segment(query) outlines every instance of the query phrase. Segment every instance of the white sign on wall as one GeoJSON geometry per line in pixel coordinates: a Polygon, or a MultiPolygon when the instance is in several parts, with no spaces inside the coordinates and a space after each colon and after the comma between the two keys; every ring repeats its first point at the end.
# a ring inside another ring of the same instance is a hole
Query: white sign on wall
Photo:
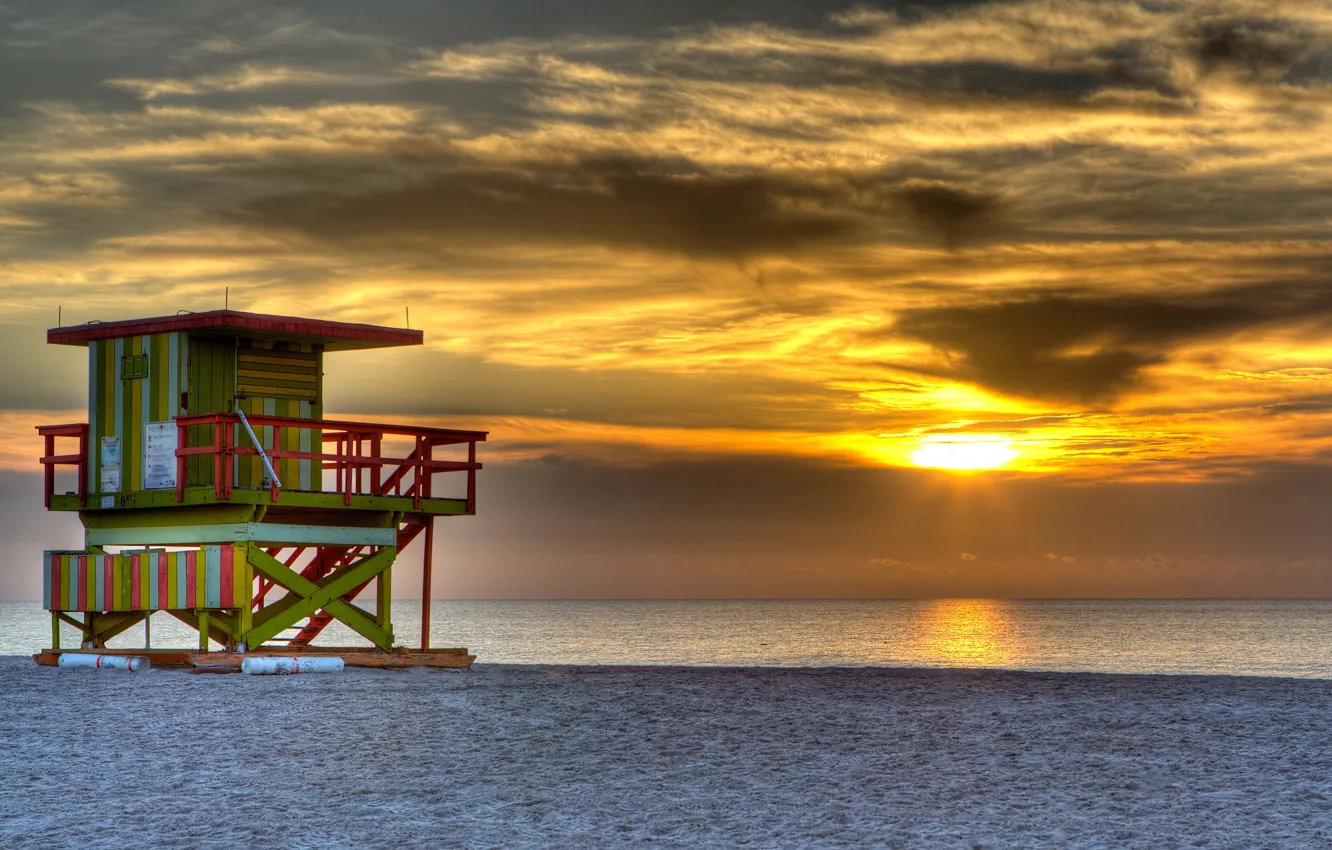
{"type": "Polygon", "coordinates": [[[101,439],[101,466],[120,466],[120,436],[103,436],[101,439]]]}
{"type": "Polygon", "coordinates": [[[119,492],[121,484],[120,473],[120,436],[103,436],[100,441],[101,457],[100,492],[119,492]]]}
{"type": "Polygon", "coordinates": [[[144,446],[144,489],[174,489],[176,485],[177,459],[175,453],[178,443],[178,430],[175,422],[151,422],[146,424],[146,436],[144,446]]]}

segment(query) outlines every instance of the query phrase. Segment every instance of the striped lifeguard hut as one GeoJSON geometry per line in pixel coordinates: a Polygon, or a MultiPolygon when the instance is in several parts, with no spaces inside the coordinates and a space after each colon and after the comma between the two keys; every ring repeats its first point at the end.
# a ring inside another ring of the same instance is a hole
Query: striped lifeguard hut
{"type": "Polygon", "coordinates": [[[116,653],[106,641],[142,623],[147,641],[149,616],[161,611],[198,631],[198,646],[150,649],[155,664],[237,664],[246,653],[333,653],[370,666],[467,666],[474,658],[464,649],[431,649],[429,607],[435,518],[475,514],[476,444],[487,439],[484,432],[324,419],[324,358],[328,353],[423,344],[422,331],[224,310],[50,329],[48,343],[87,347],[89,367],[89,422],[38,427],[44,440],[45,500],[47,510],[77,512],[84,528],[84,549],[44,553],[43,597],[52,621],[52,646],[34,658],[52,665],[61,651],[116,653]],[[420,647],[405,648],[397,640],[390,614],[393,571],[400,551],[422,536],[423,603],[420,647]],[[361,647],[315,647],[312,641],[335,620],[365,639],[361,647]],[[61,623],[80,630],[78,649],[60,647],[61,623]],[[372,610],[359,601],[374,596],[372,610]]]}

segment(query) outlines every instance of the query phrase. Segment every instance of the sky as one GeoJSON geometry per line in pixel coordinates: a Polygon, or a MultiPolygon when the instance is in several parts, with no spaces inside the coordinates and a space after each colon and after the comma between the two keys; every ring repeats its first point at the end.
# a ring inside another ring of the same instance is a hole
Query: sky
{"type": "MultiPolygon", "coordinates": [[[[86,354],[43,343],[50,326],[221,308],[395,325],[425,329],[423,348],[329,355],[326,410],[335,415],[488,430],[477,516],[441,522],[435,593],[459,597],[1332,596],[1332,532],[1326,519],[1332,456],[1332,220],[1332,2],[1268,0],[862,3],[767,0],[429,0],[393,2],[0,2],[0,359],[0,530],[12,556],[0,575],[0,598],[39,596],[40,550],[79,544],[76,520],[42,513],[33,425],[85,418],[86,354]]],[[[394,590],[420,595],[410,568],[394,590]]]]}

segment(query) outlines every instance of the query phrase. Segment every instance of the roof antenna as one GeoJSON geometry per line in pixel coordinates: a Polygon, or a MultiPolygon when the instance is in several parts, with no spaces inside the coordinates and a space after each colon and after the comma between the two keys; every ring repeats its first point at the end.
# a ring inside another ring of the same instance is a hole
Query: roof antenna
{"type": "Polygon", "coordinates": [[[229,287],[224,287],[224,310],[229,310],[229,287]]]}
{"type": "Polygon", "coordinates": [[[410,329],[410,310],[409,306],[405,306],[406,329],[410,329]]]}
{"type": "Polygon", "coordinates": [[[63,327],[62,318],[62,306],[58,305],[58,320],[57,327],[63,327]]]}

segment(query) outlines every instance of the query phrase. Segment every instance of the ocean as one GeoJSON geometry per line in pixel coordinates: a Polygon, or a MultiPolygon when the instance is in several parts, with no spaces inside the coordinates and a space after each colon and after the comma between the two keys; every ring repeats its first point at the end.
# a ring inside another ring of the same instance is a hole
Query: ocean
{"type": "MultiPolygon", "coordinates": [[[[482,663],[816,667],[916,667],[1270,676],[1332,679],[1332,600],[1031,600],[931,599],[927,600],[721,600],[435,601],[431,607],[432,646],[467,646],[482,663]]],[[[0,655],[25,655],[50,644],[50,618],[38,603],[0,602],[0,655]]],[[[398,639],[406,645],[419,644],[420,601],[397,601],[393,613],[398,639]]],[[[152,617],[153,646],[191,646],[193,634],[163,612],[152,617]]],[[[360,645],[361,638],[335,624],[317,642],[327,645],[360,645]]],[[[143,646],[144,632],[138,627],[112,641],[115,646],[143,646]]],[[[77,632],[66,627],[61,645],[78,646],[77,632]]]]}

